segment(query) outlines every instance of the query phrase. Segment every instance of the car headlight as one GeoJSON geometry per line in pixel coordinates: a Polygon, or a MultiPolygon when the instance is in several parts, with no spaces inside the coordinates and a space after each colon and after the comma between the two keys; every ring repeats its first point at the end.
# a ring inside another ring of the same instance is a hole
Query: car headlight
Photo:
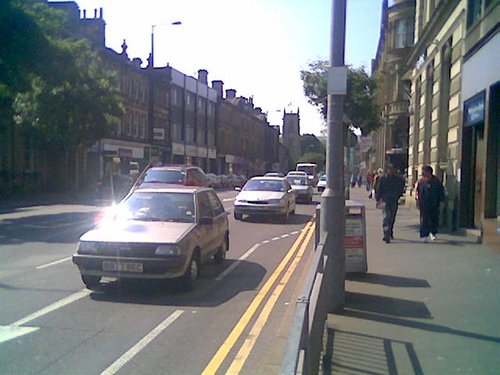
{"type": "Polygon", "coordinates": [[[98,243],[86,241],[80,241],[78,245],[78,247],[77,252],[81,254],[97,254],[98,247],[97,244],[98,243]]]}
{"type": "Polygon", "coordinates": [[[155,253],[157,255],[165,256],[172,255],[180,255],[180,250],[177,246],[173,245],[159,245],[156,250],[155,253]]]}
{"type": "Polygon", "coordinates": [[[247,200],[235,200],[235,204],[243,203],[247,203],[247,200]]]}

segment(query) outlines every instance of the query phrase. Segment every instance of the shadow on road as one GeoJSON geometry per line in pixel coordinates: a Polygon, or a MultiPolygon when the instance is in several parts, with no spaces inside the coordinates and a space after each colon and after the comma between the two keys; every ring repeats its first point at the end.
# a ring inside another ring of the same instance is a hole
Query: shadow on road
{"type": "Polygon", "coordinates": [[[200,307],[211,307],[220,305],[230,300],[243,291],[256,290],[266,273],[266,269],[257,263],[242,260],[238,267],[237,276],[233,271],[220,281],[215,278],[233,264],[235,260],[227,260],[224,265],[216,265],[208,264],[203,266],[201,275],[192,291],[183,292],[175,281],[171,280],[164,281],[150,280],[128,280],[124,279],[102,283],[99,289],[91,293],[91,299],[117,303],[135,304],[183,306],[200,307]]]}
{"type": "Polygon", "coordinates": [[[73,243],[77,242],[80,236],[94,225],[94,219],[98,211],[92,212],[70,212],[54,214],[47,214],[28,216],[19,218],[5,219],[0,222],[0,245],[13,244],[21,244],[29,242],[58,243],[73,243]]]}

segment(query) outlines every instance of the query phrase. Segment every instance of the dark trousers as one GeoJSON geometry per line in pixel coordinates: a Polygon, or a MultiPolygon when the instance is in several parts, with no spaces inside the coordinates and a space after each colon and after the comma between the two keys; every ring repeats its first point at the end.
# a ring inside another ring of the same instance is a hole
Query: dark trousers
{"type": "Polygon", "coordinates": [[[438,232],[439,218],[439,206],[430,208],[426,207],[420,207],[420,237],[427,237],[431,232],[434,236],[438,232]]]}
{"type": "Polygon", "coordinates": [[[383,227],[384,239],[390,239],[393,235],[393,229],[395,221],[398,208],[398,200],[394,201],[390,201],[384,202],[383,213],[383,227]]]}

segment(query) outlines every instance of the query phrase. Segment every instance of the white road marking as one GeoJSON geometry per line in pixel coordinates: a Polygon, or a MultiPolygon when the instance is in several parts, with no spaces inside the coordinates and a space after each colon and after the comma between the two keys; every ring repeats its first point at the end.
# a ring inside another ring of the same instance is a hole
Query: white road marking
{"type": "Polygon", "coordinates": [[[282,234],[280,238],[286,238],[290,235],[288,234],[283,234],[283,236],[282,234]]]}
{"type": "Polygon", "coordinates": [[[35,331],[39,329],[39,327],[29,327],[9,326],[0,326],[0,343],[8,341],[15,338],[35,331]]]}
{"type": "Polygon", "coordinates": [[[281,239],[281,237],[275,237],[271,239],[271,241],[275,241],[281,239]]]}
{"type": "Polygon", "coordinates": [[[297,230],[292,232],[289,234],[294,235],[299,233],[301,232],[297,230]]]}
{"type": "Polygon", "coordinates": [[[215,280],[218,281],[222,280],[228,274],[233,270],[244,260],[256,250],[260,245],[261,244],[256,244],[253,246],[244,254],[236,261],[232,264],[223,272],[218,276],[217,276],[215,280]]]}
{"type": "Polygon", "coordinates": [[[179,316],[183,314],[184,310],[176,310],[137,343],[105,370],[100,375],[113,375],[118,371],[128,362],[132,359],[153,340],[163,331],[171,325],[179,316]]]}
{"type": "Polygon", "coordinates": [[[270,243],[270,240],[266,240],[261,243],[264,244],[270,243]]]}
{"type": "Polygon", "coordinates": [[[228,198],[222,199],[223,202],[234,201],[235,200],[234,196],[233,198],[228,198]]]}
{"type": "Polygon", "coordinates": [[[42,309],[23,318],[11,324],[13,326],[20,326],[25,324],[40,317],[56,310],[89,295],[91,291],[87,289],[84,289],[72,294],[52,304],[47,306],[42,309]]]}
{"type": "Polygon", "coordinates": [[[37,270],[42,269],[55,265],[65,262],[72,259],[72,257],[68,257],[55,261],[42,265],[36,267],[37,270]]]}

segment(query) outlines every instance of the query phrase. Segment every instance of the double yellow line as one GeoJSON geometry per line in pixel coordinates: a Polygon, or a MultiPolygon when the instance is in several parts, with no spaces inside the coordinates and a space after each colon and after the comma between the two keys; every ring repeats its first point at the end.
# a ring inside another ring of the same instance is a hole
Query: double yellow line
{"type": "Polygon", "coordinates": [[[241,335],[278,278],[288,264],[296,252],[296,255],[292,262],[289,266],[259,315],[238,353],[228,369],[227,374],[238,374],[241,370],[267,320],[277,300],[299,263],[314,233],[315,223],[312,219],[306,225],[303,230],[286,255],[261,289],[226,339],[204,370],[201,375],[215,375],[218,370],[241,335]]]}

